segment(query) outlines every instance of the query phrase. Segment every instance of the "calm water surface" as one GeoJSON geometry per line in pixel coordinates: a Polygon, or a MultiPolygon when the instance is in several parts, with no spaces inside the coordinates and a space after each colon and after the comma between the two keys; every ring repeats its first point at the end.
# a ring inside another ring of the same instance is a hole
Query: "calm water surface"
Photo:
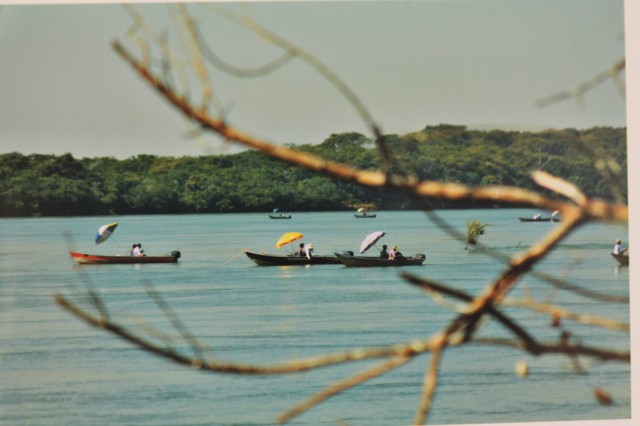
{"type": "MultiPolygon", "coordinates": [[[[395,269],[347,268],[337,265],[297,267],[257,267],[241,251],[245,249],[278,253],[273,244],[285,231],[301,231],[319,254],[357,249],[366,234],[381,229],[388,233],[381,243],[397,244],[404,254],[426,253],[426,265],[404,269],[477,295],[504,267],[478,249],[468,251],[419,212],[379,212],[377,219],[356,219],[348,212],[295,214],[292,220],[270,220],[263,214],[0,219],[0,423],[10,425],[272,425],[276,416],[321,388],[371,365],[353,364],[286,376],[248,377],[206,374],[177,366],[133,348],[120,340],[83,324],[54,305],[53,293],[60,292],[89,307],[82,295],[85,283],[91,283],[105,299],[111,316],[141,332],[151,327],[173,336],[173,345],[186,351],[185,345],[143,288],[149,281],[218,360],[264,364],[347,349],[385,345],[426,337],[442,329],[455,314],[402,281],[395,269]],[[133,242],[141,242],[147,254],[163,254],[179,249],[183,256],[178,264],[75,266],[67,255],[69,249],[102,254],[125,254],[133,242]],[[121,223],[112,238],[96,248],[92,238],[99,226],[113,221],[121,223]]],[[[513,350],[482,346],[449,349],[445,354],[437,397],[429,421],[433,424],[630,418],[630,369],[627,364],[580,361],[589,374],[578,374],[565,357],[549,356],[536,359],[513,350]],[[599,407],[591,394],[599,386],[614,396],[614,406],[599,407]],[[514,364],[521,359],[529,362],[531,375],[523,379],[514,374],[514,364]]],[[[386,425],[409,424],[415,415],[427,359],[424,355],[405,366],[344,393],[295,419],[293,425],[386,425]]],[[[595,224],[579,230],[553,252],[543,265],[545,271],[568,277],[569,282],[607,294],[628,295],[629,269],[617,266],[609,254],[615,238],[627,239],[625,226],[595,224]]],[[[520,253],[557,225],[553,223],[520,223],[516,217],[534,214],[528,210],[475,210],[438,213],[462,233],[468,219],[490,224],[480,242],[509,256],[520,253]]],[[[526,278],[510,296],[534,295],[538,300],[552,300],[570,310],[629,321],[629,306],[592,301],[566,292],[560,292],[533,278],[526,278]]],[[[583,343],[629,349],[629,335],[566,323],[583,343]]],[[[518,322],[543,340],[557,340],[558,330],[550,328],[548,316],[510,309],[518,322]]],[[[480,334],[486,337],[510,337],[497,325],[489,321],[480,334]]]]}

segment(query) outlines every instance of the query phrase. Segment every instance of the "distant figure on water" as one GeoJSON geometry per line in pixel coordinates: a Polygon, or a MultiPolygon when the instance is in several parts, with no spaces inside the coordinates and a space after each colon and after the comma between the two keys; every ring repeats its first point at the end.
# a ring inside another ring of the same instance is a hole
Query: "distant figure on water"
{"type": "Polygon", "coordinates": [[[389,258],[389,254],[387,251],[387,245],[383,245],[383,247],[380,253],[379,258],[382,259],[387,259],[389,258]]]}
{"type": "Polygon", "coordinates": [[[628,247],[622,248],[620,239],[617,239],[613,248],[613,254],[618,255],[628,255],[628,247]]]}
{"type": "Polygon", "coordinates": [[[132,256],[144,256],[144,252],[140,243],[135,243],[137,244],[133,244],[130,254],[132,256]]]}
{"type": "Polygon", "coordinates": [[[305,250],[305,248],[304,243],[300,243],[296,254],[298,255],[296,256],[302,257],[306,255],[305,250]]]}
{"type": "Polygon", "coordinates": [[[394,259],[402,258],[403,257],[402,253],[398,250],[398,246],[396,245],[394,245],[389,253],[389,259],[393,260],[394,259]]]}
{"type": "Polygon", "coordinates": [[[305,254],[308,259],[311,259],[314,255],[314,248],[313,244],[307,244],[309,245],[305,245],[305,254]]]}

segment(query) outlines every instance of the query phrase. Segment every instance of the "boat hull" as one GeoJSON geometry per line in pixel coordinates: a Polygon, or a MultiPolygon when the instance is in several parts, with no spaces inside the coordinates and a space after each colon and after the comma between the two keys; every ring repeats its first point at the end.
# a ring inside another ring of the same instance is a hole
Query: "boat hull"
{"type": "Polygon", "coordinates": [[[275,215],[271,214],[269,215],[270,219],[291,219],[291,215],[279,215],[281,214],[275,215]]]}
{"type": "Polygon", "coordinates": [[[612,256],[620,265],[624,266],[628,266],[629,264],[629,256],[627,255],[617,254],[611,253],[612,256]]]}
{"type": "Polygon", "coordinates": [[[520,222],[549,222],[553,219],[549,218],[537,218],[539,219],[529,218],[519,217],[520,222]]]}
{"type": "Polygon", "coordinates": [[[69,253],[74,261],[79,264],[130,264],[153,263],[176,263],[180,257],[180,252],[175,251],[169,256],[117,256],[95,255],[70,251],[69,253]]]}
{"type": "Polygon", "coordinates": [[[335,256],[314,256],[309,259],[305,256],[285,255],[277,255],[261,254],[245,250],[245,254],[255,263],[260,266],[285,266],[308,265],[338,264],[340,263],[335,256]]]}
{"type": "Polygon", "coordinates": [[[354,217],[357,218],[376,218],[376,214],[370,214],[354,213],[354,217]]]}
{"type": "Polygon", "coordinates": [[[380,259],[379,257],[365,256],[357,256],[345,254],[334,253],[337,259],[346,266],[351,267],[389,267],[412,266],[421,266],[426,258],[422,255],[416,255],[416,257],[404,257],[396,259],[380,259]]]}

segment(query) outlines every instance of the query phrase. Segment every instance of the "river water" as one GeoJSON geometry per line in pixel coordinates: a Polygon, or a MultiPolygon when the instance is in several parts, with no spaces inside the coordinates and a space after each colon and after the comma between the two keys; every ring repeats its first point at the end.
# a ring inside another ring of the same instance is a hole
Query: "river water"
{"type": "MultiPolygon", "coordinates": [[[[371,363],[356,363],[285,376],[239,376],[205,373],[178,366],[138,350],[117,338],[83,324],[54,304],[53,294],[62,293],[89,310],[84,290],[88,283],[104,298],[110,317],[142,333],[151,328],[173,336],[172,344],[188,353],[186,345],[145,291],[144,283],[150,283],[217,360],[263,364],[363,347],[374,347],[426,338],[443,329],[455,315],[449,307],[436,302],[398,277],[398,269],[348,268],[338,265],[290,267],[258,267],[241,250],[278,253],[290,248],[274,249],[274,242],[286,231],[302,232],[319,254],[358,249],[365,235],[380,229],[388,233],[379,244],[397,245],[405,255],[424,253],[428,258],[423,266],[402,269],[478,295],[505,266],[480,249],[464,250],[464,245],[440,229],[421,212],[379,212],[377,219],[356,219],[348,212],[322,213],[293,213],[292,220],[271,220],[264,214],[186,215],[0,219],[0,425],[272,425],[279,414],[328,385],[368,367],[371,363]],[[179,264],[131,265],[73,265],[67,253],[70,249],[99,254],[125,254],[134,242],[141,242],[148,255],[182,251],[179,264]],[[96,247],[92,239],[100,225],[116,221],[120,223],[112,238],[96,247]]],[[[438,391],[428,423],[451,424],[613,419],[628,419],[631,415],[630,366],[622,362],[603,363],[586,358],[578,360],[585,371],[579,373],[565,356],[534,357],[512,349],[476,345],[449,349],[444,354],[438,391]],[[598,405],[592,395],[595,388],[607,390],[615,402],[609,406],[598,405]],[[523,379],[514,373],[517,361],[527,361],[531,374],[523,379]]],[[[415,416],[428,357],[422,355],[403,367],[336,396],[293,420],[294,425],[409,425],[415,416]]],[[[566,278],[569,283],[609,295],[629,296],[629,268],[618,266],[609,254],[615,238],[626,239],[626,226],[593,223],[577,231],[552,252],[539,269],[566,278]]],[[[437,212],[456,229],[464,233],[466,221],[476,219],[489,225],[480,243],[509,256],[519,254],[558,224],[552,223],[520,223],[516,217],[533,215],[531,210],[496,209],[437,212]]],[[[527,276],[509,296],[554,302],[569,310],[629,322],[629,305],[594,301],[553,287],[535,278],[527,276]]],[[[565,322],[565,326],[584,344],[629,350],[629,334],[565,322]]],[[[548,316],[510,307],[507,312],[540,340],[556,341],[559,331],[550,327],[548,316]]],[[[487,322],[479,337],[512,337],[495,322],[487,322]]]]}

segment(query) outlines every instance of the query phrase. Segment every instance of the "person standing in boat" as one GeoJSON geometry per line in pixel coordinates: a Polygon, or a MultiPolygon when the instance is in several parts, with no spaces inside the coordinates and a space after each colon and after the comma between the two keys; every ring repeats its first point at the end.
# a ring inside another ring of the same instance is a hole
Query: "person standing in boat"
{"type": "Polygon", "coordinates": [[[389,254],[387,251],[387,245],[383,245],[383,247],[380,253],[379,258],[382,259],[387,259],[389,258],[389,254]]]}
{"type": "Polygon", "coordinates": [[[613,250],[613,254],[618,255],[627,255],[628,253],[628,247],[622,248],[620,239],[616,240],[613,250]]]}

